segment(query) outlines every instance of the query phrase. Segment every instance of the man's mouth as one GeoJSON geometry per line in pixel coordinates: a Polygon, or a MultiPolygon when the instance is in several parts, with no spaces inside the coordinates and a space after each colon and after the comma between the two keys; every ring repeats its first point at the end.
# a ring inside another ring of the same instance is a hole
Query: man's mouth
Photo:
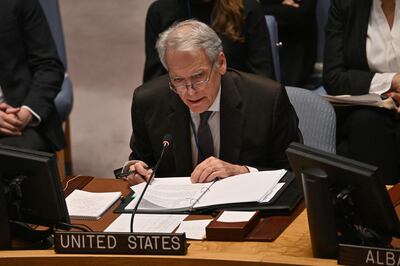
{"type": "Polygon", "coordinates": [[[188,99],[189,102],[195,104],[201,102],[204,98],[203,96],[202,98],[191,100],[193,99],[188,99]]]}

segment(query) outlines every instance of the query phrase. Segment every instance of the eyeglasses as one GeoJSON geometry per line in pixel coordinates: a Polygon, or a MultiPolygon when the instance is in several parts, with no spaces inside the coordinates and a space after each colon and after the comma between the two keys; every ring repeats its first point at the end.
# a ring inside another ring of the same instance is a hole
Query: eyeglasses
{"type": "Polygon", "coordinates": [[[205,87],[208,83],[210,79],[215,63],[213,62],[211,66],[210,73],[209,71],[208,76],[205,71],[201,71],[195,74],[190,77],[190,83],[187,83],[185,79],[183,78],[178,77],[173,79],[169,78],[169,86],[171,90],[178,94],[181,94],[185,92],[190,88],[194,90],[200,90],[205,88],[205,87]]]}

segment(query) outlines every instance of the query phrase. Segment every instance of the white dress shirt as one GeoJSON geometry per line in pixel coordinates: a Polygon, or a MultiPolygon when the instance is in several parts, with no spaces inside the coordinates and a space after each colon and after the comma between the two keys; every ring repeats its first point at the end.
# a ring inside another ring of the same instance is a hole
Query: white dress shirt
{"type": "Polygon", "coordinates": [[[396,0],[394,20],[392,28],[391,30],[381,6],[382,4],[381,0],[373,0],[372,8],[371,8],[367,34],[366,47],[367,59],[370,70],[376,73],[372,80],[369,93],[381,94],[386,92],[390,89],[392,80],[395,75],[400,72],[400,0],[396,0]]]}

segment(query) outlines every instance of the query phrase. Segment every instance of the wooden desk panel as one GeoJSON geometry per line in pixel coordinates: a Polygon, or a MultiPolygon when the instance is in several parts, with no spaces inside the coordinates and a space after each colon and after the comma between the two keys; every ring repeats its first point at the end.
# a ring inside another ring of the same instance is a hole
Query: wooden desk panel
{"type": "Polygon", "coordinates": [[[56,254],[53,250],[25,251],[0,251],[0,265],[10,265],[55,266],[74,265],[78,266],[107,265],[116,265],[120,266],[127,265],[155,265],[159,266],[164,265],[220,265],[327,265],[336,265],[336,260],[324,260],[312,258],[311,247],[308,231],[306,212],[303,212],[285,231],[275,242],[226,242],[204,241],[189,241],[190,245],[186,256],[152,256],[118,255],[100,255],[56,254]]]}
{"type": "MultiPolygon", "coordinates": [[[[124,255],[56,254],[53,250],[23,251],[0,251],[0,266],[6,265],[26,266],[24,265],[41,266],[64,266],[68,265],[81,266],[104,265],[108,266],[139,265],[154,265],[159,266],[188,265],[199,266],[208,265],[212,266],[239,265],[337,265],[336,260],[324,260],[312,258],[311,244],[309,236],[306,211],[303,211],[295,221],[273,242],[227,242],[205,241],[188,241],[190,244],[187,256],[146,256],[124,255]]],[[[96,191],[112,191],[121,190],[124,196],[129,192],[129,188],[126,183],[120,180],[108,179],[93,179],[85,188],[85,190],[96,191]]],[[[119,215],[109,212],[98,221],[85,221],[86,224],[97,230],[102,230],[119,215]]],[[[80,220],[75,220],[73,222],[83,222],[80,220]]]]}

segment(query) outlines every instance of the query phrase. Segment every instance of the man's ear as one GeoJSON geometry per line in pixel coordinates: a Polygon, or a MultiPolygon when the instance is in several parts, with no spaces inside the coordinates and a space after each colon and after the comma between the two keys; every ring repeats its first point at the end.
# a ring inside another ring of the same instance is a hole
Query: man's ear
{"type": "Polygon", "coordinates": [[[217,59],[218,65],[218,71],[220,75],[224,75],[226,73],[227,67],[227,63],[226,58],[223,52],[219,52],[221,53],[219,54],[217,59]]]}

